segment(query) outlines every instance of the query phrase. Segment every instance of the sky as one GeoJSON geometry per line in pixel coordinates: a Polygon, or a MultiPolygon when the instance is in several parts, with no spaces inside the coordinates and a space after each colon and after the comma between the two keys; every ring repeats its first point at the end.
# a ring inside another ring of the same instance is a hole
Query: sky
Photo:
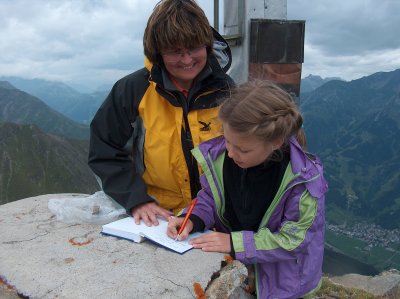
{"type": "MultiPolygon", "coordinates": [[[[30,79],[37,78],[55,81],[61,81],[81,90],[108,89],[118,79],[143,66],[143,55],[142,38],[147,19],[158,0],[0,0],[0,76],[16,76],[30,79]]],[[[400,68],[400,40],[397,30],[400,26],[400,0],[287,0],[287,19],[292,20],[305,20],[304,62],[302,68],[302,78],[311,74],[323,77],[339,77],[345,80],[353,80],[381,71],[390,71],[400,68]]],[[[205,11],[211,23],[213,18],[213,0],[197,0],[205,11]]]]}

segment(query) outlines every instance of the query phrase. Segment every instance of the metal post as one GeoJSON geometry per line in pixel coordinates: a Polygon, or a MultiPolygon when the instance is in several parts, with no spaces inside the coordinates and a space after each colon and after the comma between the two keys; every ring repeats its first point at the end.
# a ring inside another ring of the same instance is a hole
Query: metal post
{"type": "Polygon", "coordinates": [[[214,29],[219,32],[219,0],[214,0],[214,29]]]}

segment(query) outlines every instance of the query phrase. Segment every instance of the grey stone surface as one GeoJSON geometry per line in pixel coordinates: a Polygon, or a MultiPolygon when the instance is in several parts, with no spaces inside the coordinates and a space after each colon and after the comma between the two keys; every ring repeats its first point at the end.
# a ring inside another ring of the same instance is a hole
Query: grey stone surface
{"type": "Polygon", "coordinates": [[[56,197],[71,197],[73,194],[50,194],[21,200],[0,206],[0,275],[3,280],[21,294],[30,298],[181,298],[196,298],[193,287],[195,281],[205,288],[212,274],[219,269],[225,255],[218,253],[206,253],[194,249],[182,255],[165,249],[149,242],[139,244],[100,234],[101,225],[85,224],[67,224],[56,220],[47,207],[48,199],[56,197]]]}

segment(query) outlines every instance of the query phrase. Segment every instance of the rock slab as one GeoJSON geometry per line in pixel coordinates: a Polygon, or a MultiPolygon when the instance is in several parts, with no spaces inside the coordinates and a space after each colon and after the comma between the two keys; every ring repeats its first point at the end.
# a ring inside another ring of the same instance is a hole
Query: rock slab
{"type": "Polygon", "coordinates": [[[205,287],[213,273],[219,269],[224,256],[220,253],[205,253],[197,249],[193,249],[181,255],[147,241],[140,244],[101,234],[101,225],[87,224],[67,224],[56,220],[55,216],[47,208],[49,198],[73,197],[74,194],[50,194],[24,199],[0,206],[0,276],[3,284],[14,289],[18,294],[32,298],[197,298],[193,287],[195,283],[205,287]]]}

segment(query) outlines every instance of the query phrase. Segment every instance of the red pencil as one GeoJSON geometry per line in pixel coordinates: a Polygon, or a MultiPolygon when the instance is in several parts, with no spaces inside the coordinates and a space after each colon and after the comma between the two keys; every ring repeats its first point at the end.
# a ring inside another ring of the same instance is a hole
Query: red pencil
{"type": "Polygon", "coordinates": [[[178,234],[175,240],[177,240],[179,236],[183,231],[190,216],[193,210],[193,209],[197,202],[197,198],[193,199],[191,204],[184,219],[182,224],[179,229],[178,234]]]}

